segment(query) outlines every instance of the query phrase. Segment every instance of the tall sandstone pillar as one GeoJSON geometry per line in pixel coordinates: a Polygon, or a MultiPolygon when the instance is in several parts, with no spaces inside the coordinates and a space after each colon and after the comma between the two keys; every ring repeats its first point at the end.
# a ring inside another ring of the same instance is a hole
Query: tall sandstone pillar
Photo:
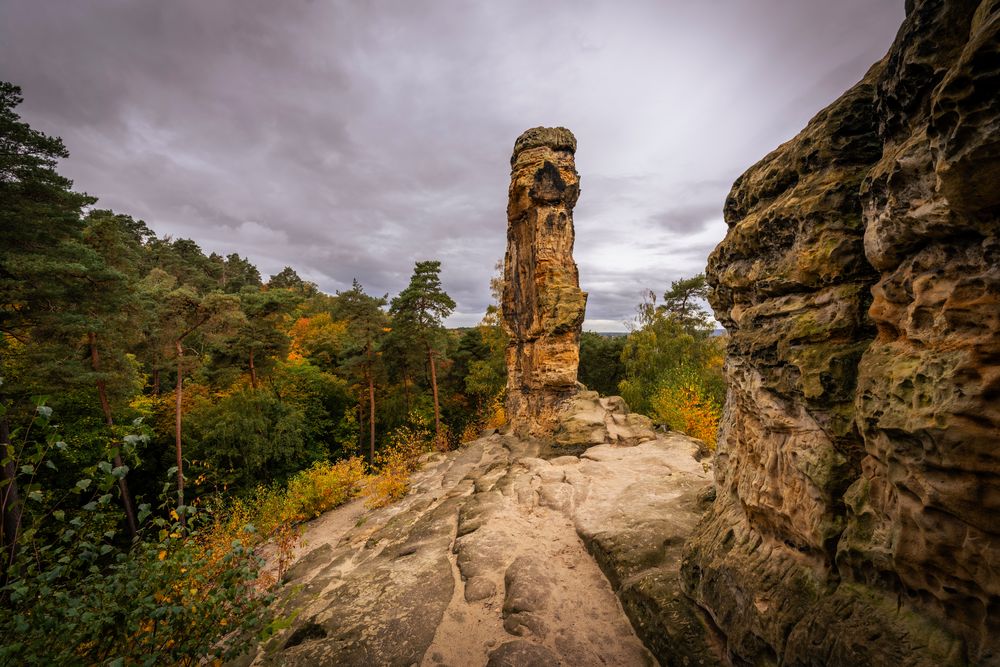
{"type": "Polygon", "coordinates": [[[510,337],[507,352],[507,414],[516,433],[542,436],[551,433],[555,425],[557,405],[576,392],[579,344],[587,296],[579,287],[578,270],[572,256],[575,235],[572,214],[579,192],[579,176],[575,168],[576,137],[566,128],[537,128],[528,129],[516,140],[511,161],[512,169],[508,208],[508,242],[504,265],[504,285],[502,299],[503,322],[510,337]]]}

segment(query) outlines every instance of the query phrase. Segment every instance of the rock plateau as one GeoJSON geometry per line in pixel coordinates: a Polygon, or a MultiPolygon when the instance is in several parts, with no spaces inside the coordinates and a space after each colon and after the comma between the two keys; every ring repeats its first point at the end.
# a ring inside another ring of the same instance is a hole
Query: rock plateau
{"type": "Polygon", "coordinates": [[[453,453],[431,455],[411,481],[411,490],[398,504],[366,512],[357,500],[307,526],[305,553],[287,573],[279,613],[292,623],[240,662],[257,665],[390,665],[523,667],[674,664],[713,665],[719,661],[699,614],[680,591],[679,567],[682,545],[705,508],[703,498],[711,483],[707,467],[693,458],[699,444],[679,434],[664,435],[634,446],[597,445],[576,456],[564,455],[538,440],[494,434],[453,453]]]}

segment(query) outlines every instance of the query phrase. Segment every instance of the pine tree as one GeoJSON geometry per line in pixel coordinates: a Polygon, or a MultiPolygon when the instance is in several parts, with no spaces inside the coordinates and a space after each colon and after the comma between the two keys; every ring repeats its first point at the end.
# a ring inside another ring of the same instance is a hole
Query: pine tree
{"type": "Polygon", "coordinates": [[[334,315],[347,323],[348,345],[346,366],[359,368],[367,386],[369,410],[369,463],[374,462],[375,443],[375,372],[379,351],[379,344],[388,330],[388,318],[383,309],[387,303],[387,295],[380,298],[367,295],[359,282],[355,278],[351,290],[338,293],[337,305],[334,315]]]}
{"type": "MultiPolygon", "coordinates": [[[[83,228],[81,209],[96,200],[72,190],[72,182],[56,172],[57,160],[69,156],[60,138],[47,136],[21,121],[15,109],[23,100],[19,86],[0,81],[0,335],[0,352],[5,360],[12,348],[35,357],[38,363],[29,366],[47,372],[59,369],[53,356],[70,352],[67,342],[80,335],[80,322],[64,314],[58,305],[72,302],[81,293],[81,274],[86,270],[78,259],[86,252],[80,241],[83,228]]],[[[21,518],[20,501],[15,477],[16,463],[10,438],[9,409],[28,397],[31,378],[15,378],[3,367],[0,388],[0,445],[3,449],[0,470],[0,512],[3,516],[0,542],[6,550],[7,563],[14,557],[21,518]]]]}
{"type": "MultiPolygon", "coordinates": [[[[105,210],[94,210],[87,215],[83,242],[98,254],[102,261],[100,270],[91,270],[87,277],[93,288],[78,306],[84,310],[87,322],[87,354],[105,422],[113,439],[114,420],[109,385],[118,377],[125,375],[128,364],[126,352],[138,342],[141,329],[142,308],[134,287],[138,278],[144,241],[153,235],[143,222],[105,210]]],[[[137,532],[137,519],[125,475],[118,480],[129,532],[134,538],[137,532]]],[[[119,446],[113,445],[113,460],[116,468],[124,468],[119,446]]]]}
{"type": "Polygon", "coordinates": [[[183,285],[176,287],[176,278],[159,269],[153,269],[141,284],[147,306],[156,321],[150,336],[173,354],[176,371],[175,402],[175,448],[179,514],[183,523],[185,518],[182,428],[183,379],[186,371],[190,371],[185,353],[185,345],[191,336],[198,334],[216,338],[232,335],[245,320],[240,310],[238,297],[217,292],[202,294],[191,286],[183,285]]]}
{"type": "Polygon", "coordinates": [[[440,279],[440,261],[424,261],[417,262],[408,287],[392,300],[389,313],[394,317],[393,324],[400,332],[425,350],[430,369],[435,419],[435,432],[440,447],[445,446],[442,435],[435,360],[439,350],[442,346],[443,320],[454,311],[456,304],[443,289],[440,279]]]}

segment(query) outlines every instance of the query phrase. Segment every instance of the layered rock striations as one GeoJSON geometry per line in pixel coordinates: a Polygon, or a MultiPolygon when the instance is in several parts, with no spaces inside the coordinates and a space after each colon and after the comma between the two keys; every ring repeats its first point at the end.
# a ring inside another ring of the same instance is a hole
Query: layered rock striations
{"type": "Polygon", "coordinates": [[[728,235],[708,260],[712,306],[731,336],[727,362],[729,394],[716,457],[717,500],[687,547],[683,569],[686,590],[713,618],[726,637],[731,660],[750,663],[912,665],[1000,664],[1000,305],[1000,2],[940,2],[915,0],[889,53],[862,81],[810,121],[804,130],[738,178],[725,206],[728,235]]]}
{"type": "Polygon", "coordinates": [[[508,243],[504,263],[504,284],[502,296],[503,323],[510,337],[507,353],[507,417],[518,432],[536,435],[550,434],[556,425],[556,410],[561,402],[575,393],[579,351],[579,341],[587,295],[580,290],[577,267],[573,259],[574,232],[572,212],[579,195],[579,177],[575,168],[576,139],[567,128],[538,128],[527,130],[516,140],[511,161],[512,168],[508,208],[508,243]]]}

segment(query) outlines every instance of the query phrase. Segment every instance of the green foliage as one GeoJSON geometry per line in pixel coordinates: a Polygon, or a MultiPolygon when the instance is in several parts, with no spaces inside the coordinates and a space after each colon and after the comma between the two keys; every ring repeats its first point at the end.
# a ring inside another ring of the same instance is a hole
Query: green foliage
{"type": "Polygon", "coordinates": [[[662,312],[678,320],[685,328],[696,331],[711,330],[711,325],[707,318],[707,314],[702,307],[700,302],[707,299],[708,287],[704,273],[688,278],[684,278],[671,282],[670,288],[665,292],[663,297],[664,301],[661,307],[662,312]]]}
{"type": "Polygon", "coordinates": [[[303,280],[292,267],[285,266],[282,271],[275,275],[271,276],[267,284],[268,289],[286,289],[310,298],[317,293],[317,287],[314,283],[308,282],[303,280]]]}
{"type": "Polygon", "coordinates": [[[84,476],[67,489],[45,487],[38,472],[54,466],[52,454],[67,447],[50,421],[53,412],[40,402],[29,426],[13,430],[6,457],[16,463],[19,486],[24,493],[23,528],[15,540],[16,552],[8,567],[6,584],[0,589],[6,613],[0,614],[0,662],[7,664],[93,664],[114,661],[141,664],[195,664],[208,657],[233,658],[246,648],[246,641],[264,628],[268,599],[254,589],[260,564],[254,555],[237,542],[209,551],[199,546],[197,530],[185,539],[179,524],[151,517],[150,505],[140,505],[140,521],[146,521],[141,538],[130,545],[118,532],[117,481],[128,473],[127,466],[115,467],[111,460],[102,460],[83,469],[84,476]]]}
{"type": "MultiPolygon", "coordinates": [[[[351,418],[353,399],[346,380],[324,371],[304,360],[275,363],[265,381],[256,390],[243,381],[214,392],[209,386],[191,383],[186,387],[183,411],[186,477],[197,494],[245,490],[258,484],[282,480],[319,460],[350,455],[356,451],[356,422],[351,418]]],[[[167,448],[173,425],[174,397],[168,396],[145,406],[146,411],[167,448]]]]}
{"type": "Polygon", "coordinates": [[[618,391],[618,386],[625,374],[625,367],[622,361],[622,353],[626,345],[626,338],[622,336],[606,336],[592,332],[583,332],[581,336],[578,380],[590,389],[597,391],[602,395],[615,395],[618,391]]]}
{"type": "Polygon", "coordinates": [[[722,374],[723,351],[720,339],[712,337],[713,326],[709,316],[700,304],[706,292],[704,276],[674,281],[666,293],[664,305],[657,305],[655,296],[651,291],[638,309],[637,326],[626,339],[621,358],[625,375],[619,384],[620,394],[632,408],[679,430],[698,431],[697,437],[704,437],[715,428],[708,424],[706,414],[718,414],[725,397],[725,386],[722,374]],[[682,426],[686,423],[678,411],[683,404],[690,423],[700,426],[682,426]]]}
{"type": "Polygon", "coordinates": [[[259,481],[268,481],[286,476],[324,456],[325,450],[309,439],[304,411],[298,406],[279,399],[271,390],[257,390],[247,387],[198,401],[187,415],[187,456],[200,464],[190,467],[189,476],[198,476],[218,487],[248,487],[259,481]]]}

